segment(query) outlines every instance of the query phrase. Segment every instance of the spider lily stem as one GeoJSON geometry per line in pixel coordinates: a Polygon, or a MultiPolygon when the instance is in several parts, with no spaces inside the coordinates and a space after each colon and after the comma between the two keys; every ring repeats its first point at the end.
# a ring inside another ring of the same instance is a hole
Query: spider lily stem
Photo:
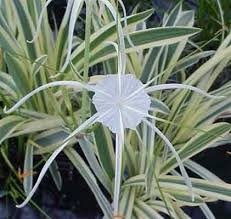
{"type": "Polygon", "coordinates": [[[114,206],[114,216],[119,215],[119,200],[121,183],[122,169],[122,159],[123,155],[124,137],[124,128],[123,126],[122,115],[120,111],[120,133],[116,133],[116,143],[115,168],[115,173],[114,192],[113,202],[114,206]]]}
{"type": "Polygon", "coordinates": [[[119,215],[119,198],[120,192],[121,178],[122,160],[122,152],[123,148],[121,136],[118,134],[116,134],[116,155],[115,174],[114,192],[114,202],[113,200],[114,206],[114,215],[119,215]]]}

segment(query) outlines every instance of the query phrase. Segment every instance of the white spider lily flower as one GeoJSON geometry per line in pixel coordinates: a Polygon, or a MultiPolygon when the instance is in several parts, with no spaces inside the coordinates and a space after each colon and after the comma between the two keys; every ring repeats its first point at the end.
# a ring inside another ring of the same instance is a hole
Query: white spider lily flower
{"type": "Polygon", "coordinates": [[[120,126],[119,114],[121,113],[123,123],[123,127],[126,128],[135,129],[138,124],[142,121],[144,115],[147,115],[150,108],[151,101],[150,98],[143,88],[140,91],[140,92],[128,99],[127,97],[134,93],[137,90],[143,87],[143,84],[132,75],[130,74],[122,75],[121,94],[119,94],[118,75],[111,75],[100,81],[96,86],[97,90],[104,91],[100,93],[96,92],[92,99],[96,109],[98,113],[102,113],[110,109],[112,110],[108,115],[102,118],[100,122],[106,126],[114,133],[119,133],[123,132],[120,126]],[[131,108],[137,109],[143,113],[137,113],[128,109],[131,108]],[[104,93],[108,94],[107,97],[104,93]]]}
{"type": "Polygon", "coordinates": [[[136,126],[142,122],[146,123],[149,127],[161,137],[172,152],[176,159],[180,168],[181,172],[190,191],[193,199],[192,185],[182,162],[179,156],[170,142],[161,131],[146,119],[146,117],[153,117],[147,113],[150,110],[151,98],[148,94],[150,92],[173,88],[187,89],[195,91],[211,98],[217,98],[216,96],[212,96],[197,88],[187,85],[176,84],[168,85],[170,84],[151,86],[147,88],[137,79],[131,74],[126,75],[121,75],[121,92],[119,92],[119,84],[118,75],[109,75],[102,79],[95,85],[84,84],[74,81],[63,81],[51,82],[36,89],[24,97],[8,110],[4,109],[4,113],[10,113],[14,111],[33,95],[50,87],[59,86],[65,86],[76,87],[79,89],[86,89],[95,93],[93,97],[93,103],[97,111],[98,112],[84,122],[65,139],[60,147],[56,149],[46,162],[40,173],[36,183],[31,191],[23,203],[16,207],[23,207],[28,203],[35,192],[47,170],[48,170],[49,166],[58,155],[69,143],[71,138],[88,127],[97,122],[99,122],[108,127],[112,132],[116,134],[116,153],[114,199],[114,215],[119,215],[119,200],[121,176],[122,157],[122,153],[124,145],[124,128],[136,129],[136,126]]]}

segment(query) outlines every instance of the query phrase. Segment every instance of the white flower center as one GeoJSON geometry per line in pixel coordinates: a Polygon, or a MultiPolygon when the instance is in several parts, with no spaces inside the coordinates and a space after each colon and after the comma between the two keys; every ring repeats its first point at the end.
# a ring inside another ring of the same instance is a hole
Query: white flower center
{"type": "Polygon", "coordinates": [[[121,92],[119,92],[119,84],[118,75],[110,75],[105,78],[97,83],[96,88],[104,92],[98,92],[96,91],[93,97],[93,103],[98,113],[102,114],[108,111],[110,112],[99,121],[106,126],[108,126],[111,131],[115,133],[119,133],[123,130],[120,130],[120,113],[121,115],[124,128],[128,128],[133,129],[137,126],[148,113],[150,106],[151,102],[150,98],[147,94],[143,88],[143,84],[132,75],[131,74],[121,75],[121,92]],[[138,90],[139,88],[139,92],[135,93],[138,90]]]}

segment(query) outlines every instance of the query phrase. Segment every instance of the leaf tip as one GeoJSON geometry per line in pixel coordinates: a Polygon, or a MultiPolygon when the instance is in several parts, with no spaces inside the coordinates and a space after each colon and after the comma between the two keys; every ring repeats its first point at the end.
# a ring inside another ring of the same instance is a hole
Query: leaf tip
{"type": "Polygon", "coordinates": [[[33,40],[27,40],[26,42],[30,44],[34,42],[35,40],[35,38],[31,39],[33,40]]]}
{"type": "Polygon", "coordinates": [[[4,106],[3,112],[6,114],[10,113],[9,112],[9,109],[8,111],[6,106],[4,106]]]}
{"type": "Polygon", "coordinates": [[[24,207],[24,206],[23,202],[22,204],[16,205],[16,208],[20,208],[24,207]]]}

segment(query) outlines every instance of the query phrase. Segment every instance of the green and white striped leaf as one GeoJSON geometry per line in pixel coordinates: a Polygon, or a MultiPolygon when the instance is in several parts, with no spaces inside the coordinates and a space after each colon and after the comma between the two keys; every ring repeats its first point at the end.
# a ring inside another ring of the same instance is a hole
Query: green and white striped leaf
{"type": "Polygon", "coordinates": [[[14,116],[10,116],[4,117],[4,118],[0,120],[0,144],[5,140],[10,137],[15,130],[21,126],[24,122],[23,118],[18,116],[16,116],[12,115],[14,116]]]}
{"type": "Polygon", "coordinates": [[[169,114],[170,113],[170,109],[169,108],[165,103],[161,101],[156,98],[152,97],[151,100],[151,104],[150,106],[152,110],[156,112],[160,112],[165,114],[169,114]]]}
{"type": "MultiPolygon", "coordinates": [[[[98,51],[99,51],[106,46],[105,42],[108,41],[113,41],[117,39],[117,35],[116,22],[111,22],[111,23],[105,26],[93,34],[91,36],[90,40],[91,56],[98,51]]],[[[79,71],[83,68],[79,66],[82,66],[84,62],[83,58],[84,56],[84,52],[85,44],[83,41],[83,43],[79,45],[77,49],[73,51],[72,58],[73,63],[79,71]]],[[[153,13],[153,9],[136,14],[127,17],[127,21],[128,27],[133,26],[147,19],[153,13]]],[[[122,23],[124,19],[121,19],[122,23]]],[[[116,55],[115,53],[114,58],[116,55]]]]}
{"type": "Polygon", "coordinates": [[[158,200],[153,200],[151,199],[147,201],[148,206],[149,205],[158,212],[163,212],[163,213],[168,215],[170,213],[173,217],[174,218],[176,218],[176,215],[173,208],[169,205],[170,203],[168,202],[168,205],[166,208],[166,204],[162,201],[158,200]],[[167,211],[167,207],[168,207],[168,209],[167,211]],[[168,211],[169,210],[169,212],[168,211]]]}
{"type": "MultiPolygon", "coordinates": [[[[154,47],[158,47],[164,45],[174,44],[175,43],[186,39],[193,35],[198,33],[201,30],[197,28],[177,27],[167,27],[163,28],[153,28],[145,30],[137,31],[134,32],[130,34],[129,35],[134,45],[132,48],[126,39],[125,38],[126,53],[129,53],[137,51],[141,49],[145,49],[154,47]]],[[[116,57],[116,52],[113,46],[109,45],[105,45],[107,46],[101,46],[101,49],[96,53],[92,52],[90,61],[90,65],[93,65],[100,62],[107,60],[111,58],[116,57]]],[[[74,58],[73,61],[74,63],[74,58]]]]}
{"type": "Polygon", "coordinates": [[[173,73],[176,73],[182,70],[184,70],[188,68],[189,67],[190,67],[195,64],[202,59],[206,58],[214,54],[216,52],[214,51],[202,51],[204,52],[197,53],[188,57],[186,57],[178,61],[178,62],[175,66],[173,70],[173,73]]]}
{"type": "Polygon", "coordinates": [[[125,188],[122,193],[121,195],[122,197],[120,201],[119,206],[120,212],[123,212],[123,217],[126,218],[132,218],[132,215],[134,203],[136,196],[136,190],[137,189],[129,187],[131,188],[125,188]]]}
{"type": "Polygon", "coordinates": [[[55,128],[62,127],[63,123],[62,119],[60,118],[54,117],[52,118],[46,119],[42,119],[26,122],[28,123],[25,123],[17,129],[18,130],[14,132],[12,136],[19,136],[24,134],[28,134],[35,133],[39,131],[42,131],[55,128]]]}
{"type": "Polygon", "coordinates": [[[5,52],[18,53],[19,53],[20,49],[20,46],[16,39],[15,40],[14,34],[10,28],[7,22],[2,15],[1,17],[0,15],[0,48],[4,49],[5,52]]]}
{"type": "MultiPolygon", "coordinates": [[[[208,147],[213,143],[217,141],[222,139],[230,130],[231,128],[230,124],[226,123],[218,123],[210,126],[206,129],[204,133],[200,133],[195,136],[182,147],[178,152],[179,155],[182,160],[185,160],[202,151],[208,147]]],[[[165,173],[169,171],[177,166],[177,162],[173,156],[166,161],[164,166],[161,169],[161,173],[165,173]]]]}
{"type": "Polygon", "coordinates": [[[43,55],[41,56],[38,58],[37,58],[33,64],[32,69],[32,73],[34,77],[40,70],[42,66],[43,68],[43,66],[46,62],[48,57],[47,55],[43,55]]]}
{"type": "Polygon", "coordinates": [[[191,171],[195,173],[202,178],[210,181],[219,182],[225,182],[222,180],[217,176],[211,172],[210,171],[199,164],[190,159],[189,159],[184,162],[185,167],[186,167],[191,170],[191,171]]]}
{"type": "Polygon", "coordinates": [[[79,139],[79,144],[88,162],[92,170],[98,179],[104,187],[110,194],[111,190],[111,185],[112,183],[110,179],[106,173],[105,175],[105,173],[101,167],[96,156],[95,157],[94,149],[95,151],[94,145],[90,143],[90,141],[85,138],[83,139],[79,139]]]}
{"type": "MultiPolygon", "coordinates": [[[[204,197],[212,198],[213,201],[218,199],[227,201],[231,201],[231,185],[226,183],[216,182],[216,183],[206,180],[191,178],[192,181],[193,191],[201,196],[206,196],[204,197]]],[[[178,177],[174,176],[169,176],[165,175],[167,176],[160,176],[159,181],[160,184],[162,188],[167,190],[170,191],[175,190],[188,191],[188,189],[186,185],[185,184],[184,178],[179,176],[178,177]]]]}
{"type": "Polygon", "coordinates": [[[26,48],[29,55],[29,56],[32,60],[36,58],[36,44],[32,43],[28,43],[27,40],[31,40],[33,37],[33,32],[32,21],[30,16],[28,12],[26,7],[25,6],[24,7],[22,2],[17,0],[13,0],[14,4],[12,4],[14,9],[17,26],[19,32],[21,37],[23,37],[23,39],[21,42],[24,48],[26,48]]]}
{"type": "MultiPolygon", "coordinates": [[[[211,181],[201,179],[191,178],[194,194],[202,196],[200,197],[205,197],[207,201],[214,201],[219,199],[221,200],[230,201],[231,199],[231,185],[227,183],[221,182],[217,182],[215,183],[211,181]]],[[[162,190],[166,193],[172,194],[173,193],[178,194],[177,192],[179,191],[179,195],[178,197],[185,199],[188,202],[190,202],[190,194],[188,188],[185,184],[185,181],[183,177],[179,176],[164,175],[160,175],[158,179],[160,185],[162,190]],[[184,196],[179,197],[182,193],[184,196]],[[186,195],[188,192],[188,196],[186,195]],[[185,198],[188,197],[187,199],[185,198]]],[[[142,174],[134,177],[129,178],[123,185],[124,188],[132,186],[132,187],[136,186],[141,186],[145,187],[145,176],[146,175],[142,174]]],[[[204,199],[198,199],[199,203],[198,204],[204,199]]],[[[192,197],[191,202],[193,205],[192,201],[192,197]]]]}
{"type": "Polygon", "coordinates": [[[94,131],[95,141],[97,149],[97,151],[101,165],[104,170],[110,178],[111,179],[113,179],[114,175],[114,153],[113,144],[110,133],[108,129],[104,127],[101,124],[97,126],[97,127],[94,131]]]}
{"type": "Polygon", "coordinates": [[[22,95],[26,95],[29,91],[31,87],[31,83],[32,83],[30,76],[28,75],[26,62],[23,61],[26,61],[18,58],[20,57],[15,56],[12,54],[5,54],[5,60],[8,67],[8,71],[9,71],[12,78],[17,89],[18,96],[22,95]]]}
{"type": "Polygon", "coordinates": [[[4,91],[5,93],[5,95],[9,95],[13,97],[14,98],[18,97],[17,96],[17,90],[13,80],[11,76],[8,74],[4,72],[0,72],[0,87],[2,91],[0,91],[0,92],[4,91]]]}
{"type": "Polygon", "coordinates": [[[163,189],[164,194],[173,200],[175,200],[179,205],[186,206],[197,206],[202,204],[206,201],[210,201],[205,198],[200,197],[200,195],[196,194],[194,196],[194,201],[192,201],[192,199],[191,194],[187,191],[177,190],[177,188],[175,189],[163,189]]]}
{"type": "Polygon", "coordinates": [[[138,199],[135,200],[134,210],[135,214],[139,217],[137,218],[145,218],[160,219],[164,219],[161,215],[156,212],[152,207],[148,205],[144,202],[138,199]]]}

